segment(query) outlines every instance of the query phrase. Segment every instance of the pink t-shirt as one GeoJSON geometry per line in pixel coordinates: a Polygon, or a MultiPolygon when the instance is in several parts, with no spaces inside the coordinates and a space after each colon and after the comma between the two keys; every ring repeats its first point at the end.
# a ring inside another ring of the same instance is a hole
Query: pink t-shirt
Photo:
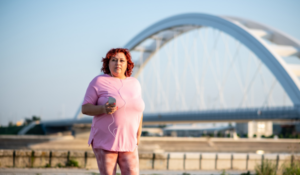
{"type": "Polygon", "coordinates": [[[111,151],[130,152],[134,151],[137,145],[137,134],[142,113],[145,107],[144,102],[141,95],[141,88],[140,84],[136,78],[130,77],[123,79],[116,78],[106,74],[95,77],[93,80],[92,80],[87,89],[84,99],[83,105],[86,104],[103,105],[107,102],[109,96],[116,98],[116,106],[118,106],[118,110],[112,114],[103,114],[94,116],[93,120],[89,139],[88,144],[91,144],[93,140],[93,147],[111,151]]]}

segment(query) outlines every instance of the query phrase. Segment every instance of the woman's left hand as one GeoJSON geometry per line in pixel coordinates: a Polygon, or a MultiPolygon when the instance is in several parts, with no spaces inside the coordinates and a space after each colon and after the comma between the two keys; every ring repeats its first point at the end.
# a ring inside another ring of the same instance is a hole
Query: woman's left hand
{"type": "Polygon", "coordinates": [[[137,137],[137,145],[139,145],[140,139],[140,137],[137,137]]]}
{"type": "Polygon", "coordinates": [[[139,126],[137,134],[137,145],[139,145],[140,141],[140,139],[142,131],[142,127],[143,115],[141,117],[139,126]]]}

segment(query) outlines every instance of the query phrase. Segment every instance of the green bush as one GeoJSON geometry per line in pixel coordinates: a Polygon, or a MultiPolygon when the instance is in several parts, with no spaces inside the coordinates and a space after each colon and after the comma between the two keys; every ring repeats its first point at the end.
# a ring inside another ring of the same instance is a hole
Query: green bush
{"type": "Polygon", "coordinates": [[[70,159],[66,164],[67,167],[79,167],[78,161],[74,160],[75,159],[70,159]]]}
{"type": "Polygon", "coordinates": [[[224,169],[221,174],[222,175],[228,175],[224,169]]]}
{"type": "Polygon", "coordinates": [[[250,172],[250,171],[245,172],[247,173],[243,173],[240,175],[251,175],[250,172]]]}
{"type": "Polygon", "coordinates": [[[275,165],[272,161],[268,160],[263,160],[261,164],[255,166],[255,171],[257,175],[276,175],[276,163],[275,165]]]}
{"type": "Polygon", "coordinates": [[[283,174],[281,175],[300,175],[300,162],[299,161],[295,162],[292,166],[287,166],[283,167],[283,174]]]}
{"type": "Polygon", "coordinates": [[[61,168],[64,166],[60,163],[59,163],[55,166],[61,168]]]}
{"type": "Polygon", "coordinates": [[[284,168],[283,175],[300,175],[300,167],[291,166],[293,167],[289,167],[285,169],[284,168]]]}

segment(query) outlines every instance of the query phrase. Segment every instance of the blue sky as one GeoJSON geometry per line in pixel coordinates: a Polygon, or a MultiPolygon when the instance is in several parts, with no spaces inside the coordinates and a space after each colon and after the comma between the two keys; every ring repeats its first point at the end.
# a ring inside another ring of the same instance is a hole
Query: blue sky
{"type": "Polygon", "coordinates": [[[87,1],[65,0],[60,1],[14,0],[1,0],[0,5],[0,87],[0,125],[6,125],[10,121],[16,121],[34,115],[41,115],[44,120],[73,117],[83,98],[87,85],[93,77],[100,73],[100,60],[110,48],[123,46],[138,33],[150,25],[160,20],[174,15],[186,13],[206,13],[214,15],[227,15],[245,18],[262,23],[277,29],[295,38],[300,40],[300,10],[300,1],[294,0],[285,1],[279,0],[253,0],[249,1],[233,0],[189,0],[181,1],[173,0],[159,1],[155,0],[149,1],[109,1],[91,0],[87,1]]]}

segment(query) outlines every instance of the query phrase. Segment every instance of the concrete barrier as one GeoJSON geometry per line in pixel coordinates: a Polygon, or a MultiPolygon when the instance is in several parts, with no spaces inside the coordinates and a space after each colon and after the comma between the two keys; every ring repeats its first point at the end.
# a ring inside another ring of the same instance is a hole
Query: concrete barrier
{"type": "Polygon", "coordinates": [[[232,157],[231,156],[233,155],[226,153],[228,154],[224,153],[218,153],[217,155],[217,159],[216,163],[217,161],[216,169],[219,170],[228,170],[232,169],[232,164],[231,166],[232,161],[232,157]]]}
{"type": "Polygon", "coordinates": [[[168,154],[166,153],[156,153],[154,156],[154,169],[157,170],[164,170],[168,168],[167,166],[168,162],[168,154]]]}
{"type": "Polygon", "coordinates": [[[13,161],[13,157],[14,151],[12,150],[0,150],[0,167],[3,168],[3,167],[6,168],[13,167],[14,165],[13,161]]]}
{"type": "Polygon", "coordinates": [[[184,153],[171,153],[169,154],[168,169],[171,170],[183,170],[184,168],[184,153]]]}
{"type": "Polygon", "coordinates": [[[85,161],[86,157],[85,159],[85,152],[83,151],[70,151],[69,154],[69,160],[74,160],[78,162],[79,167],[85,167],[86,162],[85,161]]]}
{"type": "Polygon", "coordinates": [[[214,153],[202,153],[201,158],[201,170],[215,170],[216,168],[216,154],[214,153]]]}
{"type": "Polygon", "coordinates": [[[60,151],[54,150],[56,151],[52,151],[51,154],[51,165],[49,166],[53,167],[56,167],[65,166],[67,162],[68,158],[68,151],[60,151]]]}
{"type": "Polygon", "coordinates": [[[153,158],[154,154],[152,153],[139,153],[139,168],[144,170],[148,170],[153,169],[153,162],[154,164],[153,160],[154,162],[153,158]]]}
{"type": "Polygon", "coordinates": [[[289,154],[279,154],[278,157],[279,157],[278,164],[278,168],[280,169],[285,166],[289,166],[291,164],[292,156],[289,154]]]}
{"type": "Polygon", "coordinates": [[[86,154],[87,154],[86,161],[86,168],[89,169],[98,169],[97,161],[96,159],[93,151],[87,151],[86,154]]]}
{"type": "Polygon", "coordinates": [[[248,166],[248,170],[254,170],[256,165],[261,164],[262,160],[262,155],[256,154],[249,154],[248,157],[249,155],[248,163],[247,168],[248,166]]]}
{"type": "Polygon", "coordinates": [[[33,152],[32,165],[34,167],[47,167],[45,166],[50,165],[50,151],[42,150],[37,150],[33,152]]]}
{"type": "Polygon", "coordinates": [[[233,170],[246,170],[247,168],[247,154],[238,153],[234,153],[236,154],[233,154],[232,166],[233,170]]]}
{"type": "MultiPolygon", "coordinates": [[[[250,170],[254,170],[256,166],[262,163],[262,159],[271,161],[278,166],[278,172],[281,172],[281,168],[283,165],[290,166],[293,160],[294,162],[299,161],[299,155],[283,154],[270,154],[260,155],[256,154],[236,153],[231,154],[229,153],[177,153],[139,153],[140,170],[152,170],[150,169],[160,170],[228,170],[232,169],[245,171],[250,170]]],[[[17,168],[34,167],[36,168],[49,166],[54,167],[64,167],[68,161],[75,160],[81,168],[94,169],[98,169],[97,162],[93,151],[56,151],[34,150],[0,150],[0,167],[19,167],[17,168]]]]}
{"type": "Polygon", "coordinates": [[[32,150],[16,150],[15,153],[15,167],[21,168],[28,167],[32,167],[32,150]]]}
{"type": "Polygon", "coordinates": [[[278,155],[276,154],[264,154],[263,156],[264,160],[271,162],[272,164],[277,166],[278,161],[277,163],[278,155]]]}
{"type": "Polygon", "coordinates": [[[184,162],[185,167],[184,165],[185,170],[199,170],[200,168],[200,158],[201,154],[199,153],[186,153],[185,156],[185,164],[184,162]]]}

